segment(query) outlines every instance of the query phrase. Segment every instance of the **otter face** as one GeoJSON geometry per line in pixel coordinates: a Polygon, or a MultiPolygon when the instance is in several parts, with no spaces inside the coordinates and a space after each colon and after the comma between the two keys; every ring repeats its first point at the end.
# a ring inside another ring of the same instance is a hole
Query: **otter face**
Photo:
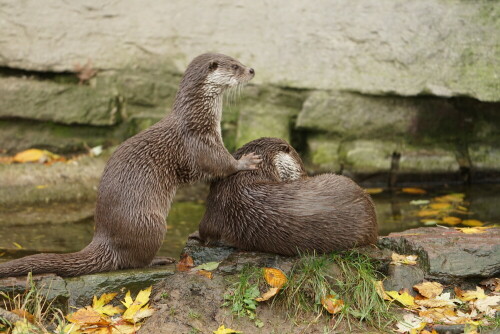
{"type": "Polygon", "coordinates": [[[209,72],[204,83],[215,88],[215,87],[223,89],[234,87],[240,84],[243,84],[251,80],[255,76],[255,71],[251,68],[249,68],[232,58],[227,56],[219,56],[212,60],[208,63],[209,72]]]}

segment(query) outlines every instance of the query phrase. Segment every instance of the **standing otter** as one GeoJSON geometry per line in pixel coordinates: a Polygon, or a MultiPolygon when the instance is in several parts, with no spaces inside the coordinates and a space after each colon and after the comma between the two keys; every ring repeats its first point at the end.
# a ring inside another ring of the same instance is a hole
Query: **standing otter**
{"type": "Polygon", "coordinates": [[[0,264],[0,277],[24,275],[28,273],[53,273],[63,276],[72,276],[119,269],[144,267],[150,264],[161,245],[166,231],[166,217],[178,185],[212,177],[223,177],[244,170],[254,170],[260,162],[259,157],[252,153],[243,156],[238,160],[234,159],[223,145],[220,128],[223,94],[227,89],[247,82],[254,77],[254,70],[243,65],[233,58],[219,54],[204,54],[195,58],[189,65],[181,81],[172,112],[156,124],[122,143],[108,161],[99,185],[95,215],[95,234],[90,244],[79,252],[67,254],[38,254],[0,264]]]}
{"type": "Polygon", "coordinates": [[[285,141],[275,138],[261,138],[246,144],[233,155],[236,159],[251,151],[261,155],[262,161],[258,170],[243,172],[212,182],[207,202],[207,209],[199,228],[199,237],[208,244],[219,241],[227,245],[247,250],[293,255],[303,252],[315,251],[324,253],[377,242],[377,222],[373,203],[369,195],[353,181],[343,176],[329,174],[307,177],[302,161],[296,151],[285,141]]]}

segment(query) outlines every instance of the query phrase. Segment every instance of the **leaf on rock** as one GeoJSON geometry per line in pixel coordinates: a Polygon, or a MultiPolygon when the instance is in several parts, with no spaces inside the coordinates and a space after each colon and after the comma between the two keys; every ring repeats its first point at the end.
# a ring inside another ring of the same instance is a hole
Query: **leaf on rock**
{"type": "Polygon", "coordinates": [[[273,287],[280,288],[287,282],[287,278],[285,274],[279,269],[275,268],[264,268],[263,271],[264,277],[266,281],[269,285],[273,287]]]}
{"type": "Polygon", "coordinates": [[[339,312],[343,309],[344,305],[344,304],[343,300],[335,298],[337,297],[333,295],[327,295],[327,296],[321,299],[321,303],[326,310],[331,314],[335,314],[339,312]]]}
{"type": "Polygon", "coordinates": [[[205,270],[200,270],[196,271],[196,274],[211,279],[213,278],[213,273],[209,271],[205,270]]]}
{"type": "Polygon", "coordinates": [[[181,260],[178,262],[176,267],[178,271],[189,271],[194,265],[194,263],[193,258],[186,254],[184,254],[181,256],[181,260]]]}
{"type": "Polygon", "coordinates": [[[394,252],[393,252],[391,258],[392,256],[392,259],[391,264],[398,265],[404,264],[409,265],[416,265],[417,263],[418,256],[416,255],[401,255],[394,252]]]}
{"type": "Polygon", "coordinates": [[[266,301],[275,295],[279,292],[280,288],[276,287],[270,287],[268,291],[261,295],[263,296],[254,299],[257,301],[260,302],[266,301]]]}
{"type": "Polygon", "coordinates": [[[220,263],[221,262],[208,262],[203,264],[202,264],[193,268],[193,270],[202,270],[211,271],[217,269],[220,263]]]}
{"type": "Polygon", "coordinates": [[[436,282],[424,282],[413,286],[413,288],[417,291],[423,296],[427,298],[433,298],[440,295],[442,292],[444,288],[440,283],[436,282]]]}
{"type": "Polygon", "coordinates": [[[386,294],[392,298],[392,299],[397,301],[404,306],[415,306],[415,304],[414,297],[409,294],[408,292],[403,292],[401,295],[399,292],[395,291],[386,291],[386,294]]]}
{"type": "Polygon", "coordinates": [[[212,332],[215,334],[225,334],[242,333],[241,331],[237,331],[229,328],[225,328],[225,327],[226,326],[222,325],[215,331],[212,332]]]}
{"type": "Polygon", "coordinates": [[[472,234],[485,233],[487,229],[492,228],[490,227],[472,227],[468,228],[454,228],[457,230],[463,233],[468,234],[472,234]]]}
{"type": "Polygon", "coordinates": [[[427,192],[426,190],[419,188],[402,188],[402,192],[404,193],[411,194],[426,194],[427,192]]]}

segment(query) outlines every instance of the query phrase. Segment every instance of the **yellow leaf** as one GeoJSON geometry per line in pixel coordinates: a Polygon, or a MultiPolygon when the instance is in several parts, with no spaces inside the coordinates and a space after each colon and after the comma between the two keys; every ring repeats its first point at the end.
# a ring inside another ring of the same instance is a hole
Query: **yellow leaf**
{"type": "Polygon", "coordinates": [[[213,273],[209,271],[201,269],[201,270],[196,271],[196,275],[197,274],[201,276],[208,277],[206,278],[212,279],[213,277],[213,273]]]}
{"type": "Polygon", "coordinates": [[[392,259],[391,264],[398,265],[404,264],[411,265],[415,265],[417,264],[416,259],[417,261],[418,257],[417,255],[401,255],[394,252],[393,252],[391,258],[392,256],[392,259]]]}
{"type": "Polygon", "coordinates": [[[67,318],[70,322],[75,323],[81,325],[108,325],[109,321],[106,319],[99,313],[94,310],[89,306],[85,308],[80,309],[75,312],[68,315],[67,318]]]}
{"type": "Polygon", "coordinates": [[[425,307],[430,308],[447,307],[452,306],[455,304],[453,302],[449,300],[429,299],[422,299],[420,300],[415,300],[415,303],[420,306],[424,306],[425,307]]]}
{"type": "Polygon", "coordinates": [[[477,299],[482,299],[486,298],[486,296],[483,289],[480,286],[476,287],[476,290],[472,290],[464,291],[458,288],[455,288],[455,292],[458,298],[463,301],[469,301],[477,299]]]}
{"type": "Polygon", "coordinates": [[[106,294],[102,294],[100,298],[98,300],[96,296],[93,297],[93,302],[92,307],[96,312],[110,316],[124,312],[123,311],[120,307],[116,307],[112,305],[105,305],[107,304],[118,294],[116,293],[108,293],[106,294]]]}
{"type": "Polygon", "coordinates": [[[450,194],[438,197],[435,197],[434,200],[440,202],[453,202],[455,203],[462,202],[465,196],[466,195],[461,193],[458,193],[454,194],[450,194]]]}
{"type": "Polygon", "coordinates": [[[39,328],[38,328],[29,322],[28,323],[27,319],[22,319],[24,320],[17,321],[14,323],[14,327],[12,331],[12,334],[24,334],[35,333],[39,332],[39,328]]]}
{"type": "Polygon", "coordinates": [[[447,216],[442,218],[443,223],[449,225],[456,225],[460,224],[461,220],[460,218],[451,216],[447,216]]]}
{"type": "Polygon", "coordinates": [[[440,211],[438,210],[421,210],[419,211],[418,211],[417,215],[420,217],[430,216],[434,216],[439,215],[440,211]]]}
{"type": "Polygon", "coordinates": [[[426,190],[419,188],[402,188],[402,192],[410,194],[426,194],[427,192],[426,190]]]}
{"type": "Polygon", "coordinates": [[[271,287],[268,291],[261,295],[263,296],[254,299],[259,302],[266,301],[272,297],[277,294],[280,289],[281,288],[275,287],[271,287]]]}
{"type": "Polygon", "coordinates": [[[383,192],[383,188],[366,188],[364,189],[366,193],[371,194],[377,194],[383,192]]]}
{"type": "Polygon", "coordinates": [[[38,185],[34,188],[39,189],[44,189],[48,187],[48,185],[38,185]]]}
{"type": "Polygon", "coordinates": [[[386,291],[386,294],[403,305],[406,306],[415,306],[415,302],[413,296],[412,296],[406,292],[403,292],[401,295],[399,292],[395,291],[386,291]]]}
{"type": "Polygon", "coordinates": [[[122,301],[122,304],[126,306],[127,308],[123,314],[122,319],[129,320],[135,322],[143,318],[143,312],[149,316],[150,316],[149,312],[153,313],[151,308],[150,310],[148,306],[144,306],[149,302],[149,295],[150,297],[152,287],[151,286],[148,288],[140,291],[135,299],[132,303],[132,299],[130,296],[130,291],[126,293],[125,301],[122,301]]]}
{"type": "Polygon", "coordinates": [[[241,331],[237,331],[229,328],[225,328],[225,327],[226,326],[222,325],[215,331],[212,332],[215,334],[229,334],[238,333],[242,333],[241,331]]]}
{"type": "Polygon", "coordinates": [[[427,298],[433,298],[440,295],[442,292],[444,288],[440,283],[436,282],[424,282],[413,286],[413,288],[417,291],[423,296],[427,298]]]}
{"type": "Polygon", "coordinates": [[[469,228],[454,228],[457,230],[463,233],[468,234],[472,234],[483,233],[487,232],[485,230],[490,228],[492,227],[471,227],[469,228]]]}
{"type": "Polygon", "coordinates": [[[484,224],[484,223],[478,220],[473,219],[469,219],[467,220],[463,220],[462,223],[464,225],[472,227],[476,227],[483,226],[484,224]]]}
{"type": "Polygon", "coordinates": [[[83,333],[79,330],[81,329],[80,325],[74,323],[70,323],[63,327],[62,330],[58,327],[56,332],[58,333],[71,334],[79,334],[83,333]]]}
{"type": "Polygon", "coordinates": [[[45,150],[33,149],[29,149],[24,151],[20,152],[14,156],[13,160],[16,162],[20,163],[33,162],[47,162],[53,160],[62,158],[60,156],[53,153],[45,150]]]}
{"type": "Polygon", "coordinates": [[[453,206],[449,203],[444,202],[442,203],[433,203],[429,205],[431,209],[443,210],[451,208],[453,206]]]}
{"type": "Polygon", "coordinates": [[[335,296],[331,295],[327,295],[327,296],[321,299],[321,303],[326,310],[331,314],[335,314],[339,312],[343,309],[344,305],[344,304],[343,300],[335,298],[335,296]]]}
{"type": "Polygon", "coordinates": [[[21,249],[23,249],[23,246],[16,242],[13,242],[13,244],[16,248],[21,249]]]}
{"type": "Polygon", "coordinates": [[[287,278],[285,274],[279,269],[273,268],[264,268],[263,271],[264,277],[267,283],[273,287],[280,288],[287,282],[287,278]]]}

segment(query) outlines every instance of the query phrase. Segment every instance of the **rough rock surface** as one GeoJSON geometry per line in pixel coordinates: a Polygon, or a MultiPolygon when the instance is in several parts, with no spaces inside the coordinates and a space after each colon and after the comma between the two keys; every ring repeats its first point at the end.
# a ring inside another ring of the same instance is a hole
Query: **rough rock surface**
{"type": "Polygon", "coordinates": [[[194,55],[210,50],[232,54],[256,68],[258,81],[295,87],[330,89],[344,89],[366,93],[408,95],[428,94],[445,97],[461,95],[471,96],[483,101],[499,101],[500,35],[500,4],[495,1],[472,1],[422,0],[401,1],[383,0],[371,3],[363,0],[317,1],[313,4],[298,2],[292,4],[285,0],[270,2],[241,2],[236,6],[230,0],[192,1],[154,1],[145,6],[139,2],[131,1],[43,2],[32,0],[23,2],[2,0],[0,4],[0,66],[39,71],[73,71],[76,62],[85,63],[90,57],[97,69],[117,69],[140,59],[169,58],[181,70],[194,55]]]}
{"type": "Polygon", "coordinates": [[[418,228],[396,233],[391,233],[386,237],[382,237],[379,241],[379,246],[392,249],[401,254],[419,254],[419,266],[424,269],[426,278],[432,278],[446,280],[453,280],[478,277],[491,277],[500,274],[500,228],[488,228],[484,233],[466,234],[454,229],[446,229],[438,227],[418,228]]]}

